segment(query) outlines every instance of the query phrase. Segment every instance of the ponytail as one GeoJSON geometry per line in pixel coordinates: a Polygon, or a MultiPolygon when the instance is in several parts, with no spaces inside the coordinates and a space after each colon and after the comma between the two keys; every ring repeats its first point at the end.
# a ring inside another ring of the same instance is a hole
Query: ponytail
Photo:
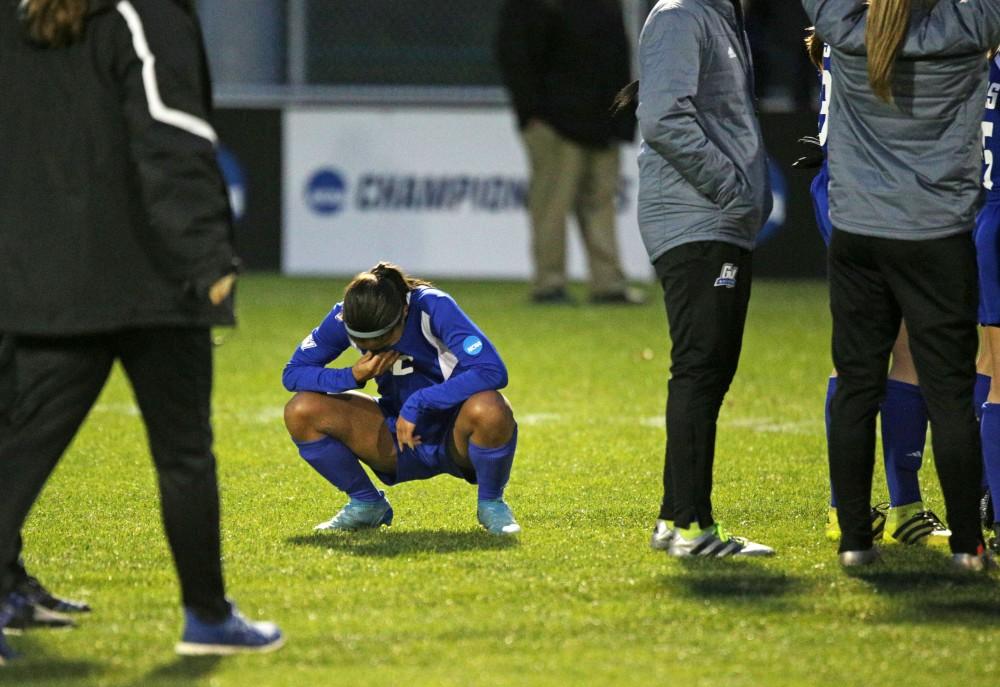
{"type": "Polygon", "coordinates": [[[896,60],[907,37],[911,10],[911,0],[869,0],[865,43],[867,51],[868,74],[871,87],[876,96],[888,103],[893,101],[892,82],[896,60]]]}
{"type": "Polygon", "coordinates": [[[20,7],[22,20],[25,24],[29,38],[37,44],[48,47],[61,47],[71,44],[79,38],[83,31],[84,21],[88,8],[88,0],[22,0],[20,7]]]}
{"type": "MultiPolygon", "coordinates": [[[[419,286],[431,286],[430,282],[408,276],[396,265],[386,262],[380,262],[370,270],[359,274],[351,281],[345,290],[343,305],[344,322],[348,329],[357,332],[377,332],[393,328],[402,318],[403,311],[407,304],[409,291],[419,286]]],[[[377,338],[377,336],[359,338],[377,338]]]]}
{"type": "Polygon", "coordinates": [[[810,60],[817,69],[823,71],[823,64],[824,42],[822,38],[816,33],[815,27],[809,27],[807,36],[804,41],[806,46],[807,52],[810,60]]]}

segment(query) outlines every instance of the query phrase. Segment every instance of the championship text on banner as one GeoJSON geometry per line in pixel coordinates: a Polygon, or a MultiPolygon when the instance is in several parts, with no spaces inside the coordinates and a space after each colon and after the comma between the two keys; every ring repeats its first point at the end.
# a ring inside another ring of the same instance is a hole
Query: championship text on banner
{"type": "MultiPolygon", "coordinates": [[[[496,108],[465,109],[294,108],[285,112],[283,270],[286,274],[351,275],[383,259],[397,262],[414,275],[527,279],[531,275],[530,242],[526,205],[528,182],[526,157],[509,110],[496,108]]],[[[624,266],[630,278],[648,280],[652,272],[636,224],[637,175],[634,146],[622,147],[621,181],[618,202],[618,240],[624,266]]],[[[586,270],[577,228],[569,223],[569,268],[572,278],[583,278],[586,270]]]]}

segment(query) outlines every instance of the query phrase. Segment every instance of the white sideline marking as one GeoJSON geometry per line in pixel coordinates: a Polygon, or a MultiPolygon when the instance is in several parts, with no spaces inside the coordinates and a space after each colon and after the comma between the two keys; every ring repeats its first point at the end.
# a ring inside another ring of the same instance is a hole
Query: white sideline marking
{"type": "Polygon", "coordinates": [[[100,403],[93,406],[93,412],[118,415],[122,415],[132,417],[136,417],[140,415],[139,407],[136,404],[127,402],[115,402],[111,403],[100,403]]]}
{"type": "MultiPolygon", "coordinates": [[[[821,419],[782,422],[774,418],[765,417],[725,419],[719,422],[719,426],[748,430],[761,433],[798,434],[810,434],[823,431],[823,423],[821,419]]],[[[215,408],[215,415],[226,419],[246,422],[259,425],[273,425],[284,416],[283,405],[270,405],[253,409],[242,410],[235,408],[215,408]]],[[[518,425],[534,427],[563,423],[573,421],[573,416],[568,414],[547,412],[515,414],[518,425]]],[[[640,426],[665,431],[665,421],[662,415],[641,417],[631,416],[621,416],[612,420],[611,424],[622,425],[636,424],[640,426]]],[[[121,402],[96,404],[94,408],[95,412],[135,417],[141,414],[135,403],[121,402]]]]}

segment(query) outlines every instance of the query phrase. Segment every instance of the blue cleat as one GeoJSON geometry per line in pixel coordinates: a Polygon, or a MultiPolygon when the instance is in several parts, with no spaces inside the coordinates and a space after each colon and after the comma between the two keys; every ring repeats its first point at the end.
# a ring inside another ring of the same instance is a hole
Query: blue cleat
{"type": "Polygon", "coordinates": [[[390,526],[393,519],[393,510],[383,493],[383,498],[376,502],[361,501],[353,498],[330,520],[316,525],[314,530],[319,531],[342,530],[349,531],[363,529],[374,529],[383,525],[390,526]]]}
{"type": "Polygon", "coordinates": [[[185,608],[185,625],[181,641],[175,647],[176,653],[183,656],[216,656],[243,653],[265,653],[277,650],[284,644],[285,639],[279,628],[275,624],[268,622],[253,622],[246,619],[238,612],[234,605],[228,618],[220,623],[208,623],[199,619],[190,609],[185,608]]]}
{"type": "Polygon", "coordinates": [[[479,522],[486,530],[495,535],[508,536],[517,534],[521,531],[521,527],[516,521],[510,508],[502,499],[484,499],[478,501],[477,517],[479,522]]]}

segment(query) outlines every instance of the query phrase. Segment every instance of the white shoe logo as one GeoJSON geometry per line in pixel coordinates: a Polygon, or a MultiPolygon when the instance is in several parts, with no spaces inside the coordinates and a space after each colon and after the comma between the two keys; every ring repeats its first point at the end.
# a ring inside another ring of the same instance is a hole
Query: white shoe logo
{"type": "Polygon", "coordinates": [[[737,55],[732,46],[728,46],[728,55],[730,59],[734,59],[738,56],[737,55]]]}
{"type": "Polygon", "coordinates": [[[734,288],[736,284],[736,277],[738,269],[736,266],[730,263],[725,263],[722,268],[719,276],[715,281],[713,286],[717,287],[734,288]]]}

